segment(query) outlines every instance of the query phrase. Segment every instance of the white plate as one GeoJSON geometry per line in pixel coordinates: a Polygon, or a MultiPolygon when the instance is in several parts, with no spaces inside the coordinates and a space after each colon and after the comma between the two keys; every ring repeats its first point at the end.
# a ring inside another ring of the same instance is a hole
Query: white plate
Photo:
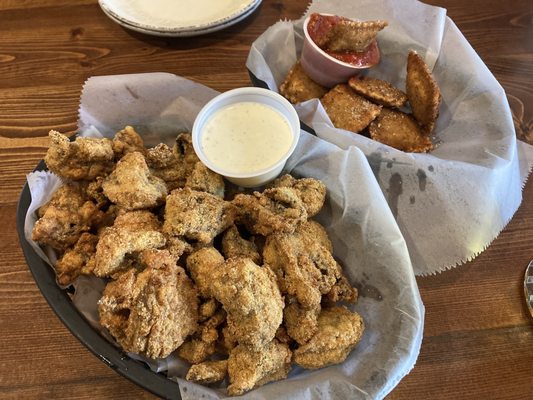
{"type": "Polygon", "coordinates": [[[262,0],[182,0],[178,1],[166,0],[99,0],[99,4],[106,15],[114,21],[126,28],[150,35],[179,37],[200,35],[220,30],[230,26],[249,16],[260,4],[262,0]]]}

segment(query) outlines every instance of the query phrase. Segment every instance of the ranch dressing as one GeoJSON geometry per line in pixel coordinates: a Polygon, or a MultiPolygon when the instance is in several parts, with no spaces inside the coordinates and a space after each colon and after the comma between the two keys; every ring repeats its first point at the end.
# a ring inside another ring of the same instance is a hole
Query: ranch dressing
{"type": "Polygon", "coordinates": [[[292,132],[288,121],[282,114],[272,107],[258,102],[240,102],[223,107],[215,112],[206,122],[203,128],[201,138],[201,147],[206,158],[220,168],[230,173],[251,173],[271,167],[283,158],[289,150],[293,141],[292,132]]]}

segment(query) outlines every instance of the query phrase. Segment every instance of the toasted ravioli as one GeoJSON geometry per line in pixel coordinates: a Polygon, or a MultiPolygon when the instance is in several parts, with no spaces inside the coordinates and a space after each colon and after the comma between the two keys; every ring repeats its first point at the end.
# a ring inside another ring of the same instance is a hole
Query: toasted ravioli
{"type": "Polygon", "coordinates": [[[379,79],[367,77],[360,78],[354,75],[348,82],[349,86],[358,94],[376,103],[392,108],[400,108],[407,102],[407,95],[403,92],[392,85],[388,82],[379,79]]]}
{"type": "Polygon", "coordinates": [[[380,115],[371,123],[369,129],[371,138],[377,141],[388,145],[402,151],[411,152],[426,152],[431,150],[433,146],[429,137],[424,134],[420,127],[411,115],[399,111],[383,108],[380,115]]]}
{"type": "Polygon", "coordinates": [[[374,104],[368,101],[354,92],[347,84],[339,84],[332,89],[322,97],[321,101],[323,106],[335,127],[358,133],[368,126],[380,113],[382,106],[374,104]]]}
{"type": "Polygon", "coordinates": [[[422,58],[414,51],[410,51],[408,56],[407,67],[406,87],[407,95],[414,116],[422,128],[424,133],[428,135],[433,131],[438,114],[438,111],[441,100],[440,90],[429,69],[422,58]]]}
{"type": "Polygon", "coordinates": [[[306,101],[313,98],[321,98],[328,90],[328,89],[316,83],[306,74],[301,65],[299,60],[291,69],[279,89],[281,94],[291,102],[294,104],[306,101]]]}
{"type": "Polygon", "coordinates": [[[339,51],[352,51],[361,52],[367,49],[370,44],[376,39],[378,32],[388,25],[387,21],[378,20],[374,21],[354,21],[343,19],[333,26],[332,31],[326,46],[328,50],[336,52],[339,51]]]}

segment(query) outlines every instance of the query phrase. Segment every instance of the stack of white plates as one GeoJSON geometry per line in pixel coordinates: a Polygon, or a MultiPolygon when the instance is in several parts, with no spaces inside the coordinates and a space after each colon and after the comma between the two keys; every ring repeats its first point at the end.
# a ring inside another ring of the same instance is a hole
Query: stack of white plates
{"type": "Polygon", "coordinates": [[[220,30],[239,22],[251,14],[260,4],[262,0],[99,0],[99,4],[106,15],[114,21],[126,28],[150,35],[175,37],[200,35],[220,30]]]}

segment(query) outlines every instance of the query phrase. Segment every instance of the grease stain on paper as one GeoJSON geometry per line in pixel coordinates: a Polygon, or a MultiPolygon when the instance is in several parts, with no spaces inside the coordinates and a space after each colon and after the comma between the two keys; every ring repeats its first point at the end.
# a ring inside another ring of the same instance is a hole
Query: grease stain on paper
{"type": "Polygon", "coordinates": [[[370,298],[377,301],[382,301],[383,297],[380,291],[375,286],[368,284],[364,281],[360,282],[355,282],[354,286],[358,291],[358,295],[361,297],[370,298]]]}
{"type": "Polygon", "coordinates": [[[398,214],[398,205],[399,197],[403,192],[402,182],[402,178],[399,173],[395,173],[390,176],[389,182],[389,187],[387,191],[388,193],[388,202],[394,217],[396,218],[398,214]]]}
{"type": "Polygon", "coordinates": [[[425,191],[427,182],[427,176],[424,170],[420,169],[418,169],[417,172],[418,182],[420,191],[425,191]]]}

